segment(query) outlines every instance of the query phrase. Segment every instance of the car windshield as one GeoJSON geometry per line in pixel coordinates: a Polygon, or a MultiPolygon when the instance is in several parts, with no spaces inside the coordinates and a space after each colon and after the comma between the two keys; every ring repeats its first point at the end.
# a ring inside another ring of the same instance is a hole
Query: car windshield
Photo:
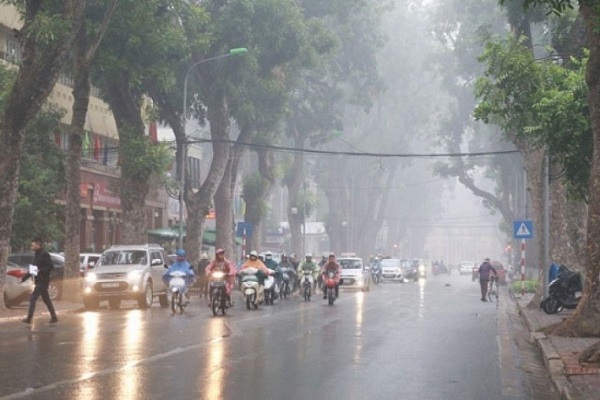
{"type": "Polygon", "coordinates": [[[382,266],[387,267],[398,267],[399,265],[399,260],[397,259],[385,259],[381,261],[382,266]]]}
{"type": "Polygon", "coordinates": [[[120,250],[118,251],[108,251],[102,254],[100,265],[146,265],[148,262],[145,251],[141,250],[120,250]]]}
{"type": "Polygon", "coordinates": [[[405,269],[409,268],[413,268],[415,266],[413,262],[414,261],[406,260],[402,260],[401,263],[402,268],[406,268],[405,269]]]}
{"type": "Polygon", "coordinates": [[[349,259],[340,259],[338,261],[342,268],[343,269],[361,269],[362,265],[361,260],[349,259]]]}

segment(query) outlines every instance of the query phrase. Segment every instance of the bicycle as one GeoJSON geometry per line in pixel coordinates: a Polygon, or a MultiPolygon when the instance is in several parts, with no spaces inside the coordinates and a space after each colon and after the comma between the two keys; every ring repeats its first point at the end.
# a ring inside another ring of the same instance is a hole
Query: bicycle
{"type": "Polygon", "coordinates": [[[495,296],[497,303],[499,297],[497,281],[497,277],[493,276],[490,276],[490,280],[488,282],[487,296],[490,302],[492,302],[492,296],[495,296]]]}

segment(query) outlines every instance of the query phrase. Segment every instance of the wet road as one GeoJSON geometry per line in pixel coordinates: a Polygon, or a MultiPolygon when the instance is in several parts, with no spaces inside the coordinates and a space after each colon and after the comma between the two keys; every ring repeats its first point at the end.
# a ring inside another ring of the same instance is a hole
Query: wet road
{"type": "Polygon", "coordinates": [[[511,326],[506,316],[510,301],[493,304],[479,302],[478,286],[469,277],[455,275],[432,277],[417,283],[386,284],[375,287],[368,293],[343,291],[333,308],[317,297],[307,304],[298,296],[255,311],[245,311],[240,298],[226,317],[215,317],[196,297],[183,315],[172,316],[169,310],[155,306],[149,310],[137,310],[134,303],[123,303],[123,309],[64,315],[56,326],[45,325],[46,318],[38,318],[30,328],[17,321],[0,322],[0,399],[24,398],[37,399],[283,399],[319,398],[324,399],[529,399],[529,384],[516,348],[511,342],[511,326]]]}

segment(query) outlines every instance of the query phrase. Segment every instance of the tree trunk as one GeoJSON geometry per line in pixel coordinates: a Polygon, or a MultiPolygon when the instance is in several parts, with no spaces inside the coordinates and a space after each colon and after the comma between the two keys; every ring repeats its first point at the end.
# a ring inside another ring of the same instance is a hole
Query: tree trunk
{"type": "MultiPolygon", "coordinates": [[[[86,4],[86,0],[63,1],[62,8],[57,13],[68,22],[69,28],[56,33],[42,44],[37,43],[40,36],[36,34],[33,26],[38,15],[45,11],[39,2],[26,2],[24,24],[20,32],[29,32],[33,29],[34,33],[24,35],[22,43],[22,62],[12,89],[6,98],[0,121],[0,174],[3,178],[0,182],[0,293],[4,290],[6,267],[12,229],[14,206],[17,196],[20,162],[20,156],[24,142],[24,130],[38,112],[54,87],[64,63],[73,38],[73,33],[78,31],[86,4]]],[[[0,300],[0,309],[4,309],[4,303],[0,300]]]]}
{"type": "MultiPolygon", "coordinates": [[[[600,34],[598,23],[600,15],[597,6],[580,1],[580,12],[586,24],[590,54],[586,72],[586,79],[589,90],[588,99],[593,137],[593,155],[590,175],[589,190],[587,244],[587,258],[585,268],[585,278],[583,294],[578,306],[570,318],[554,328],[552,333],[562,335],[589,336],[600,336],[600,289],[599,285],[600,267],[600,34]]],[[[600,366],[600,346],[596,345],[588,351],[582,352],[579,361],[600,366]]]]}
{"type": "Polygon", "coordinates": [[[146,223],[145,200],[150,188],[149,180],[152,170],[147,168],[140,168],[138,158],[143,159],[145,155],[136,153],[136,157],[131,157],[127,152],[134,148],[140,151],[147,151],[144,147],[139,145],[140,141],[146,140],[144,124],[142,118],[141,108],[142,102],[140,97],[131,94],[128,76],[124,73],[113,81],[107,84],[108,101],[113,112],[119,134],[119,164],[121,168],[121,176],[119,181],[123,223],[122,230],[122,244],[138,244],[146,242],[146,223]]]}
{"type": "MultiPolygon", "coordinates": [[[[208,174],[197,193],[192,192],[187,184],[184,192],[187,209],[190,216],[187,221],[186,250],[189,254],[189,258],[195,262],[200,259],[200,254],[204,222],[206,217],[213,203],[213,197],[224,175],[229,158],[230,149],[229,138],[229,113],[227,104],[223,93],[208,103],[207,107],[213,151],[213,157],[208,174]]],[[[223,244],[217,243],[218,247],[223,244]]]]}
{"type": "MultiPolygon", "coordinates": [[[[300,203],[300,193],[304,177],[304,154],[300,152],[294,153],[293,168],[286,180],[286,184],[288,189],[289,205],[287,212],[292,243],[291,244],[292,252],[296,254],[296,259],[299,260],[303,259],[302,248],[302,226],[304,219],[302,212],[304,205],[300,203]]],[[[293,131],[295,143],[295,147],[300,149],[304,147],[304,141],[295,127],[292,127],[293,131]]]]}
{"type": "Polygon", "coordinates": [[[90,89],[89,74],[89,64],[85,58],[87,45],[85,32],[86,24],[83,23],[75,41],[74,81],[73,94],[74,99],[73,108],[73,113],[69,130],[69,143],[68,156],[66,162],[66,173],[67,177],[65,223],[65,264],[63,290],[63,298],[72,301],[79,300],[80,239],[81,219],[81,197],[80,193],[81,173],[82,137],[89,100],[90,89]]]}

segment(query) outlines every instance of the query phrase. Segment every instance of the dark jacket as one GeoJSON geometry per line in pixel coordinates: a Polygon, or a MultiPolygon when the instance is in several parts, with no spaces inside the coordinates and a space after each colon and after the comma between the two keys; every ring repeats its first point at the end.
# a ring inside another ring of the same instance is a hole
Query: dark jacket
{"type": "Polygon", "coordinates": [[[198,266],[197,275],[201,277],[206,275],[206,268],[210,263],[211,262],[207,259],[201,259],[198,266]]]}
{"type": "Polygon", "coordinates": [[[480,265],[479,270],[480,280],[489,280],[490,271],[494,271],[494,274],[496,274],[496,271],[494,267],[490,263],[486,261],[480,265]]]}
{"type": "MultiPolygon", "coordinates": [[[[44,248],[37,250],[34,254],[34,258],[32,264],[38,267],[38,271],[37,276],[34,276],[35,284],[49,284],[50,280],[50,274],[54,266],[51,259],[50,255],[44,248]]],[[[28,273],[23,277],[23,281],[32,276],[28,273]]]]}

